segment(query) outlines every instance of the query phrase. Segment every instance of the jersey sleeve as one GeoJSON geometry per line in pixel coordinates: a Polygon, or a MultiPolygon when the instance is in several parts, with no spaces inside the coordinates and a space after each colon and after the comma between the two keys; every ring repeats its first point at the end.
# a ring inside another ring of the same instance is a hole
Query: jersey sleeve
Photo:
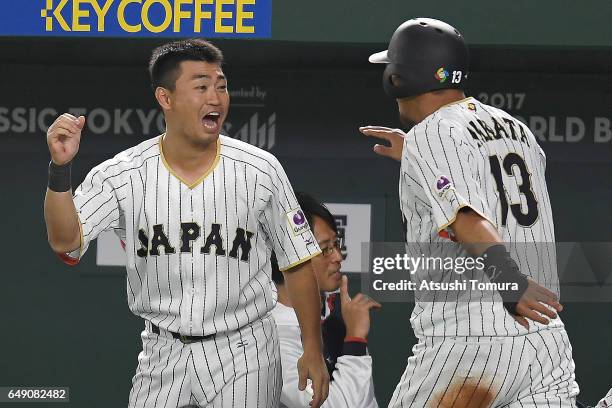
{"type": "MultiPolygon", "coordinates": [[[[321,408],[332,407],[357,407],[374,408],[378,407],[375,396],[372,375],[372,360],[370,356],[351,356],[347,355],[339,357],[332,375],[334,380],[330,382],[328,397],[321,408]]],[[[281,403],[288,408],[300,408],[307,407],[312,398],[311,389],[308,385],[305,391],[298,390],[298,381],[297,362],[303,352],[299,327],[278,325],[278,330],[280,343],[282,374],[283,385],[281,395],[281,403]]]]}
{"type": "Polygon", "coordinates": [[[479,172],[474,157],[478,152],[460,137],[461,129],[453,123],[440,119],[434,119],[410,132],[405,139],[401,167],[402,177],[407,178],[412,185],[424,195],[426,203],[431,207],[433,218],[439,233],[443,231],[454,222],[459,210],[464,207],[469,207],[495,225],[491,220],[493,219],[481,181],[483,177],[479,172]]]}
{"type": "Polygon", "coordinates": [[[546,169],[546,155],[542,148],[538,144],[538,150],[542,167],[542,168],[546,169]]]}
{"type": "Polygon", "coordinates": [[[277,257],[279,268],[282,271],[289,269],[319,254],[320,250],[304,214],[300,207],[284,170],[278,161],[272,156],[268,177],[262,179],[259,191],[264,192],[266,204],[259,218],[260,223],[277,257]]]}
{"type": "Polygon", "coordinates": [[[80,248],[68,254],[66,258],[62,257],[67,263],[76,262],[83,256],[92,240],[96,239],[101,232],[114,228],[120,228],[120,208],[115,189],[111,183],[108,174],[102,170],[102,165],[93,168],[82,183],[76,190],[74,194],[73,201],[76,208],[80,223],[81,233],[81,239],[80,248]]]}
{"type": "Polygon", "coordinates": [[[612,407],[612,389],[610,389],[605,397],[601,400],[599,402],[596,406],[596,408],[603,408],[612,407]]]}

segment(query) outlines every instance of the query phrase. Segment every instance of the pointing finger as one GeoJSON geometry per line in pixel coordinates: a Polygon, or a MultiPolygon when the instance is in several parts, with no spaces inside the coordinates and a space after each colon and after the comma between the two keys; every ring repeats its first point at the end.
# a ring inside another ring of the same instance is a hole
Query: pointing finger
{"type": "Polygon", "coordinates": [[[351,299],[348,293],[348,278],[344,275],[343,274],[340,289],[340,293],[341,303],[344,304],[351,301],[351,299]]]}

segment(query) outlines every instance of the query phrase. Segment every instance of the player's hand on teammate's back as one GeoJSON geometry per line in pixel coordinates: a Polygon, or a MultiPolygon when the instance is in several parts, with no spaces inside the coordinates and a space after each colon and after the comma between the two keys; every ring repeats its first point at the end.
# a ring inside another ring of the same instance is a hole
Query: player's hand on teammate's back
{"type": "Polygon", "coordinates": [[[52,160],[57,165],[62,165],[71,161],[78,152],[82,130],[85,123],[85,116],[76,117],[68,113],[64,113],[63,115],[59,116],[49,128],[47,132],[47,141],[52,160]]]}
{"type": "Polygon", "coordinates": [[[380,309],[381,305],[377,302],[367,296],[360,293],[351,298],[348,292],[348,278],[343,275],[340,288],[341,308],[342,316],[346,326],[346,336],[351,337],[366,338],[370,329],[370,317],[369,313],[370,309],[380,309]]]}
{"type": "Polygon", "coordinates": [[[516,306],[517,315],[513,316],[517,322],[528,329],[529,327],[528,319],[544,324],[549,324],[550,322],[547,318],[555,319],[557,315],[554,310],[557,312],[563,311],[563,306],[559,303],[557,295],[548,289],[540,285],[529,277],[528,279],[528,287],[516,306]],[[547,304],[550,308],[546,306],[547,304]]]}
{"type": "Polygon", "coordinates": [[[298,383],[298,387],[300,391],[305,391],[307,384],[307,379],[310,378],[312,382],[312,388],[313,396],[311,402],[308,404],[313,408],[319,408],[327,398],[329,390],[329,374],[321,353],[319,352],[308,352],[306,349],[298,361],[297,365],[299,382],[298,383]]]}
{"type": "Polygon", "coordinates": [[[373,149],[376,154],[393,159],[397,161],[401,161],[401,159],[405,134],[401,129],[395,129],[379,126],[365,126],[359,128],[360,132],[365,135],[385,140],[391,144],[387,145],[376,144],[373,149]]]}

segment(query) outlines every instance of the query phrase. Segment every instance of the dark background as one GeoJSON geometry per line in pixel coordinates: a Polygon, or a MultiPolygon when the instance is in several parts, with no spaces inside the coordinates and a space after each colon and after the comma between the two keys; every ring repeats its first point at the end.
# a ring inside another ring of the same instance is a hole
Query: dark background
{"type": "MultiPolygon", "coordinates": [[[[61,264],[47,246],[43,210],[48,154],[43,131],[13,131],[13,120],[0,135],[0,212],[4,214],[0,244],[4,254],[0,302],[3,317],[0,338],[0,386],[68,386],[71,390],[71,407],[125,406],[141,345],[142,322],[127,310],[125,275],[121,268],[96,267],[94,245],[79,265],[71,269],[61,264]]],[[[258,86],[267,92],[265,107],[233,107],[228,120],[236,130],[257,111],[264,118],[276,113],[276,139],[271,151],[279,157],[296,189],[308,191],[328,202],[373,203],[372,240],[398,241],[402,240],[397,196],[398,166],[371,153],[372,142],[358,133],[357,126],[374,124],[398,127],[396,107],[381,91],[380,67],[367,64],[369,53],[387,48],[380,40],[356,43],[340,39],[335,42],[219,40],[215,42],[225,51],[230,88],[258,86]]],[[[512,45],[502,37],[498,46],[482,43],[471,48],[473,70],[467,91],[472,96],[525,93],[524,106],[510,111],[525,118],[542,117],[547,121],[546,140],[565,134],[566,117],[579,117],[585,124],[585,137],[577,143],[546,141],[541,143],[548,157],[547,178],[553,209],[557,241],[610,241],[612,233],[609,205],[612,194],[612,143],[594,143],[594,118],[611,118],[612,50],[600,43],[612,43],[611,38],[603,38],[597,46],[512,45]]],[[[151,48],[164,40],[110,39],[0,38],[0,109],[54,107],[59,113],[71,107],[115,109],[155,109],[146,74],[146,64],[151,48]]],[[[610,339],[612,335],[612,304],[583,303],[568,303],[562,313],[573,347],[581,399],[593,404],[612,386],[610,339]]],[[[387,303],[374,317],[369,346],[374,359],[374,378],[379,405],[386,406],[414,342],[409,320],[412,304],[387,303]]],[[[73,174],[73,185],[78,184],[93,165],[157,133],[142,134],[135,123],[133,135],[85,133],[73,174]]],[[[353,292],[359,289],[359,276],[350,277],[353,292]]],[[[584,39],[599,38],[584,25],[584,39]]],[[[355,29],[355,38],[364,38],[361,30],[355,29]]],[[[282,17],[276,6],[274,21],[282,17]]]]}

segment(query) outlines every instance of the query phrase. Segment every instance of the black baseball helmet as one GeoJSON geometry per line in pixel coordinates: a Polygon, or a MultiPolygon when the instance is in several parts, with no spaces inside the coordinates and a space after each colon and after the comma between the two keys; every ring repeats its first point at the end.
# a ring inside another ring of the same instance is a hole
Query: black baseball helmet
{"type": "Polygon", "coordinates": [[[396,29],[390,41],[388,50],[376,53],[369,57],[369,62],[387,64],[383,76],[383,85],[386,93],[393,98],[400,98],[412,96],[436,90],[453,88],[458,89],[463,88],[468,75],[469,63],[469,55],[467,46],[461,33],[450,25],[439,20],[428,18],[415,18],[405,22],[396,29]]]}

